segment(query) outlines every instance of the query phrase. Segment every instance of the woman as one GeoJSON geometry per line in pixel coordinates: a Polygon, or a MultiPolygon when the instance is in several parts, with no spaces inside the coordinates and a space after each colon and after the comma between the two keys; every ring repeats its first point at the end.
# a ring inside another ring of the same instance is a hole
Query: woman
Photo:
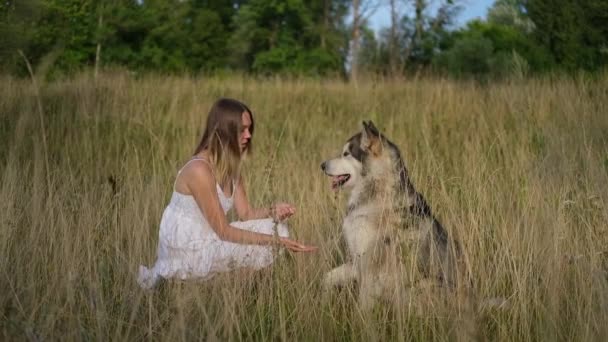
{"type": "Polygon", "coordinates": [[[253,114],[246,105],[236,100],[224,98],[217,101],[210,110],[203,136],[192,158],[178,171],[172,197],[162,216],[159,233],[158,258],[152,270],[140,265],[138,281],[141,287],[148,289],[154,287],[161,278],[196,279],[207,279],[219,272],[225,272],[244,267],[256,269],[264,268],[273,262],[271,243],[276,243],[294,252],[311,252],[317,248],[288,239],[288,231],[283,221],[295,213],[295,209],[291,204],[279,203],[267,208],[251,208],[240,173],[241,160],[251,149],[251,141],[254,130],[253,114]],[[234,206],[241,221],[229,223],[225,214],[234,206]]]}

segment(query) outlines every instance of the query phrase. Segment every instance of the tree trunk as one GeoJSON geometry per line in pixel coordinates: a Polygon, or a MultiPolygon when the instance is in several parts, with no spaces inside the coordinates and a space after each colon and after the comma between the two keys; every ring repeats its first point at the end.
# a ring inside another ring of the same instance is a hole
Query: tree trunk
{"type": "Polygon", "coordinates": [[[423,27],[423,12],[426,6],[425,1],[423,0],[416,0],[415,9],[415,29],[414,40],[417,45],[420,41],[422,37],[423,27]]]}
{"type": "Polygon", "coordinates": [[[96,81],[98,74],[100,62],[101,46],[101,37],[100,39],[101,34],[101,30],[103,23],[103,13],[100,11],[98,19],[97,38],[96,56],[95,59],[94,78],[96,81]]]}
{"type": "Polygon", "coordinates": [[[328,31],[329,21],[329,0],[324,0],[323,3],[323,24],[320,39],[321,48],[325,50],[326,44],[326,35],[328,31]]]}
{"type": "Polygon", "coordinates": [[[360,20],[359,7],[360,3],[359,0],[353,0],[353,19],[351,51],[351,71],[350,75],[353,82],[357,83],[358,71],[358,60],[359,48],[360,26],[360,20]]]}
{"type": "Polygon", "coordinates": [[[269,48],[272,49],[274,48],[277,42],[279,34],[279,23],[276,21],[274,21],[272,25],[272,30],[269,36],[268,40],[269,44],[269,48]]]}
{"type": "Polygon", "coordinates": [[[396,7],[395,0],[390,0],[391,23],[389,43],[389,67],[390,71],[393,76],[398,73],[397,38],[397,12],[396,7]]]}
{"type": "Polygon", "coordinates": [[[411,38],[403,55],[402,59],[403,61],[402,68],[404,71],[413,50],[420,42],[422,38],[423,29],[423,12],[426,6],[424,0],[415,0],[415,13],[414,32],[411,38]]]}

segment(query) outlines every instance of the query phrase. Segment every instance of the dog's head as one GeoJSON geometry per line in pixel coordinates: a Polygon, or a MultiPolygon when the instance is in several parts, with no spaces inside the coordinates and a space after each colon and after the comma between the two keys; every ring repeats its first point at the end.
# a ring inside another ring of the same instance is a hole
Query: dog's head
{"type": "Polygon", "coordinates": [[[356,134],[349,139],[343,147],[341,156],[325,161],[321,164],[321,168],[328,176],[332,177],[332,189],[347,188],[354,186],[358,181],[362,177],[367,173],[365,167],[370,159],[378,159],[382,157],[390,143],[383,137],[375,126],[372,121],[363,121],[363,127],[362,131],[356,134]]]}

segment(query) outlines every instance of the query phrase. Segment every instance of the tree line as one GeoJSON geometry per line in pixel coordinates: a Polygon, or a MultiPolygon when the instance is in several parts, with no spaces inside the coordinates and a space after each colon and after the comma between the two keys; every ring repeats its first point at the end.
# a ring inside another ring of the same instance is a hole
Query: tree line
{"type": "Polygon", "coordinates": [[[475,20],[456,28],[455,21],[465,3],[455,0],[267,0],[0,0],[0,66],[8,73],[25,74],[25,57],[35,65],[47,63],[49,75],[65,75],[87,68],[120,67],[139,72],[148,71],[183,74],[237,72],[267,75],[282,74],[316,76],[338,76],[356,78],[362,73],[396,76],[417,73],[447,74],[459,77],[500,77],[514,74],[525,75],[555,71],[601,70],[608,62],[608,0],[496,0],[484,20],[475,20]],[[390,22],[377,33],[370,28],[369,16],[382,7],[390,12],[390,22]]]}

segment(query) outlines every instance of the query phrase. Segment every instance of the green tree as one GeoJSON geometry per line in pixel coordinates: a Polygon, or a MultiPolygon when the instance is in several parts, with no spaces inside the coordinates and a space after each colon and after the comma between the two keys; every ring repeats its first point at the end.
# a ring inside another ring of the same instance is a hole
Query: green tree
{"type": "Polygon", "coordinates": [[[107,47],[103,59],[106,64],[126,65],[132,69],[152,70],[166,72],[187,72],[210,71],[224,67],[228,52],[227,45],[230,21],[235,10],[231,3],[216,1],[171,1],[149,0],[143,3],[124,1],[105,6],[104,10],[110,18],[105,29],[104,40],[107,47]]]}
{"type": "Polygon", "coordinates": [[[440,67],[448,71],[451,75],[460,77],[463,76],[472,76],[487,75],[493,71],[496,72],[494,58],[494,47],[491,40],[480,35],[466,35],[455,40],[453,46],[435,59],[435,63],[440,67]]]}
{"type": "Polygon", "coordinates": [[[330,72],[340,71],[343,64],[343,51],[340,29],[336,22],[344,11],[339,2],[332,2],[292,0],[282,1],[251,0],[241,6],[234,20],[235,30],[231,38],[233,57],[233,63],[246,70],[264,73],[286,72],[291,73],[324,74],[330,72]]]}
{"type": "Polygon", "coordinates": [[[535,26],[534,36],[538,42],[549,50],[557,65],[570,71],[578,69],[595,70],[608,64],[608,2],[604,0],[525,0],[524,5],[535,26]]]}
{"type": "Polygon", "coordinates": [[[36,22],[40,12],[40,5],[37,0],[7,1],[0,2],[0,68],[6,72],[14,71],[18,66],[22,64],[21,58],[17,53],[18,50],[27,51],[35,31],[30,23],[36,22]]]}
{"type": "Polygon", "coordinates": [[[216,69],[222,66],[227,55],[226,42],[228,38],[228,33],[221,16],[205,2],[163,1],[148,1],[144,9],[154,25],[148,32],[142,44],[141,56],[146,62],[146,67],[158,70],[175,71],[207,71],[216,69]]]}
{"type": "Polygon", "coordinates": [[[54,73],[75,71],[95,64],[99,56],[103,65],[119,65],[134,69],[174,72],[206,71],[215,70],[226,66],[230,33],[229,28],[236,9],[233,3],[216,0],[170,1],[150,0],[144,1],[128,0],[101,1],[97,0],[41,0],[22,3],[3,2],[0,30],[7,33],[3,37],[11,37],[2,43],[11,51],[19,47],[26,50],[26,54],[34,64],[50,53],[57,55],[52,69],[54,73]],[[28,28],[27,34],[20,35],[15,33],[28,28]],[[23,14],[29,12],[40,13],[36,16],[23,14]]]}
{"type": "Polygon", "coordinates": [[[135,5],[136,1],[121,1],[117,0],[107,4],[103,1],[95,0],[78,1],[74,0],[29,0],[31,1],[18,2],[21,7],[26,6],[28,10],[27,15],[22,15],[22,11],[14,10],[13,21],[23,22],[19,26],[19,34],[11,35],[18,39],[20,48],[34,65],[38,64],[49,55],[53,58],[46,58],[49,67],[47,75],[56,75],[78,70],[95,64],[101,42],[107,35],[108,24],[101,26],[103,16],[111,18],[110,12],[105,10],[112,8],[111,4],[118,8],[118,3],[123,4],[130,2],[135,5]]]}
{"type": "Polygon", "coordinates": [[[442,47],[443,52],[435,58],[434,62],[436,66],[458,76],[470,75],[477,76],[489,76],[498,77],[521,71],[522,61],[525,61],[525,68],[535,72],[546,70],[551,62],[550,56],[544,48],[536,45],[533,39],[515,27],[476,20],[471,22],[463,29],[458,30],[452,33],[449,38],[444,41],[442,47]]]}
{"type": "Polygon", "coordinates": [[[364,40],[360,58],[360,62],[365,70],[378,72],[387,75],[402,74],[407,71],[414,72],[424,68],[430,67],[435,56],[440,50],[440,46],[449,34],[449,29],[453,24],[453,20],[461,9],[454,1],[443,1],[439,9],[433,13],[429,12],[427,1],[416,0],[414,4],[413,12],[404,14],[395,27],[385,28],[380,31],[377,39],[369,36],[369,32],[364,35],[364,40]],[[395,70],[395,65],[400,66],[395,70]]]}
{"type": "Polygon", "coordinates": [[[527,34],[532,32],[534,29],[534,24],[526,12],[524,4],[524,0],[496,0],[488,11],[487,18],[489,23],[515,28],[527,34]]]}
{"type": "Polygon", "coordinates": [[[53,51],[56,55],[53,71],[66,72],[79,69],[84,66],[93,64],[95,59],[96,25],[96,11],[98,2],[94,0],[40,0],[36,5],[35,9],[39,14],[34,21],[29,23],[30,27],[27,31],[26,40],[23,44],[26,56],[35,64],[53,51]]]}
{"type": "Polygon", "coordinates": [[[373,30],[364,26],[361,30],[361,39],[359,56],[358,61],[361,71],[374,74],[388,74],[390,69],[390,46],[387,44],[390,42],[389,31],[388,29],[381,30],[379,38],[377,40],[373,30]]]}
{"type": "Polygon", "coordinates": [[[143,48],[144,42],[150,31],[155,25],[156,18],[147,11],[141,4],[134,0],[115,0],[104,4],[101,8],[102,13],[105,19],[99,33],[103,48],[101,55],[102,64],[107,65],[117,65],[124,66],[131,69],[142,69],[148,67],[148,62],[142,57],[141,52],[143,48]]]}

